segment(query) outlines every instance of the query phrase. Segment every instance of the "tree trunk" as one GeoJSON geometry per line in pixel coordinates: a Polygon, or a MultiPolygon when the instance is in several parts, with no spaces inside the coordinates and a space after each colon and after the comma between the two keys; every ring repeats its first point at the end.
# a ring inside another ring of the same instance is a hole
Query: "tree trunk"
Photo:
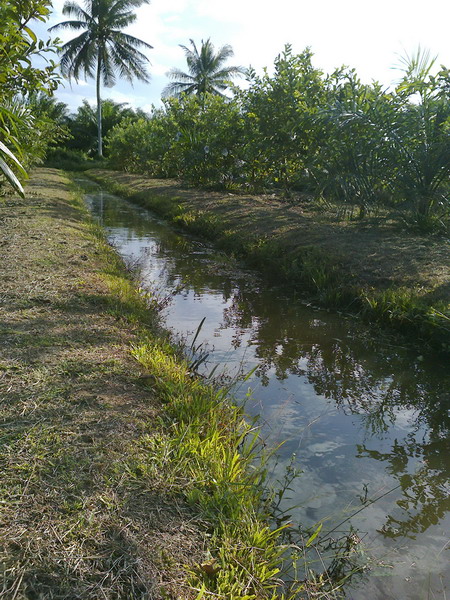
{"type": "Polygon", "coordinates": [[[98,136],[98,156],[103,158],[102,135],[102,109],[100,92],[101,76],[101,47],[98,51],[97,64],[96,91],[97,97],[97,114],[98,136]]]}

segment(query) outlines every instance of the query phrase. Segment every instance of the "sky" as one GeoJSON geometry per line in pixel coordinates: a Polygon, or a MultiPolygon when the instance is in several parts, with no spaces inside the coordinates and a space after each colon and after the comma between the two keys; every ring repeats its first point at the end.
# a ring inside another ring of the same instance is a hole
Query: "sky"
{"type": "MultiPolygon", "coordinates": [[[[306,2],[295,0],[279,0],[270,3],[263,0],[154,0],[136,10],[137,21],[126,31],[154,46],[146,53],[149,59],[150,85],[136,82],[132,85],[120,79],[113,88],[103,90],[102,96],[150,111],[152,106],[161,106],[161,91],[169,81],[165,73],[173,66],[186,70],[185,56],[179,44],[188,45],[191,38],[200,46],[200,41],[210,38],[215,47],[230,43],[235,55],[227,64],[253,67],[260,73],[265,66],[270,71],[275,57],[283,50],[285,44],[291,43],[295,54],[310,46],[314,54],[313,65],[327,73],[342,65],[353,67],[364,82],[379,81],[387,87],[399,79],[399,71],[394,68],[405,54],[412,54],[419,46],[438,56],[438,63],[450,67],[450,0],[377,0],[373,2],[358,0],[310,0],[306,2]]],[[[95,81],[66,82],[57,92],[58,99],[66,103],[73,112],[84,98],[95,104],[95,81]]],[[[61,13],[64,0],[53,0],[54,10],[47,27],[66,19],[61,13]]],[[[69,32],[62,31],[57,34],[64,42],[75,36],[69,32]]],[[[47,34],[40,26],[35,28],[43,39],[47,34]]]]}

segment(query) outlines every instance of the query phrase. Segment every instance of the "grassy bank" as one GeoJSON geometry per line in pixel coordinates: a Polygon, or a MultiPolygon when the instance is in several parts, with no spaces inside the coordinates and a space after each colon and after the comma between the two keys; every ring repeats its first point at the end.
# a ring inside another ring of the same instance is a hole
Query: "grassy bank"
{"type": "MultiPolygon", "coordinates": [[[[41,169],[31,180],[25,197],[0,200],[3,281],[1,311],[2,356],[0,363],[0,467],[3,474],[0,489],[0,597],[7,599],[191,599],[214,598],[246,600],[307,597],[336,598],[339,586],[325,577],[304,579],[288,584],[280,580],[280,573],[292,557],[282,542],[280,532],[270,525],[270,502],[264,487],[264,466],[254,453],[259,441],[241,409],[229,403],[223,392],[198,380],[159,326],[156,299],[137,290],[118,257],[105,242],[102,231],[92,223],[81,198],[69,188],[69,182],[57,170],[41,169]]],[[[301,548],[293,549],[297,561],[303,562],[301,548]]]]}
{"type": "Polygon", "coordinates": [[[361,314],[367,319],[386,324],[409,335],[412,340],[446,353],[450,351],[450,262],[449,241],[442,236],[424,236],[415,234],[386,219],[372,219],[361,221],[338,218],[334,212],[308,202],[291,206],[272,197],[250,197],[182,188],[173,181],[149,179],[143,176],[104,170],[90,170],[88,175],[112,191],[150,208],[173,223],[213,241],[219,247],[240,257],[272,279],[283,282],[319,304],[361,314]]]}

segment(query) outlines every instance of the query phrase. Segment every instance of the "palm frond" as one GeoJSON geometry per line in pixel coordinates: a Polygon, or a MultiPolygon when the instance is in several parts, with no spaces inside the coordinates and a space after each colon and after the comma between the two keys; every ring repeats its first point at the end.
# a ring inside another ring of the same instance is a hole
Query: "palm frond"
{"type": "Polygon", "coordinates": [[[116,43],[110,48],[111,59],[113,62],[115,67],[119,72],[120,76],[131,82],[135,78],[144,82],[149,82],[150,79],[145,67],[146,57],[134,48],[126,44],[116,43]]]}
{"type": "MultiPolygon", "coordinates": [[[[117,40],[122,43],[126,43],[131,47],[138,48],[140,47],[148,49],[153,49],[153,46],[142,40],[133,36],[117,30],[111,31],[111,36],[115,41],[117,40]]],[[[142,54],[142,59],[148,60],[146,56],[142,54]]]]}
{"type": "Polygon", "coordinates": [[[99,63],[98,67],[100,70],[101,77],[103,84],[107,87],[112,87],[115,83],[116,79],[114,65],[113,61],[111,57],[111,53],[106,47],[102,47],[104,48],[99,49],[99,63]]]}
{"type": "Polygon", "coordinates": [[[234,77],[238,77],[245,76],[247,71],[244,67],[238,66],[231,66],[215,72],[214,77],[218,79],[231,79],[234,77]]]}
{"type": "Polygon", "coordinates": [[[63,7],[62,13],[67,16],[71,16],[76,17],[77,20],[84,20],[87,22],[92,22],[92,15],[88,12],[84,10],[75,2],[71,1],[67,1],[63,7]]]}
{"type": "Polygon", "coordinates": [[[206,41],[201,41],[200,51],[192,39],[189,40],[191,47],[180,45],[184,52],[188,70],[188,74],[176,68],[169,70],[166,75],[174,81],[166,86],[163,91],[163,96],[178,95],[190,93],[203,94],[207,92],[218,95],[223,96],[221,92],[230,87],[232,77],[245,75],[246,71],[243,67],[237,66],[224,67],[224,62],[234,54],[231,46],[227,44],[221,47],[216,53],[209,37],[206,41]]]}
{"type": "Polygon", "coordinates": [[[16,157],[7,146],[0,141],[0,171],[4,176],[13,188],[23,197],[24,195],[24,191],[22,186],[19,180],[14,172],[7,163],[2,156],[8,157],[16,166],[22,175],[26,176],[26,173],[22,165],[16,157]]]}
{"type": "Polygon", "coordinates": [[[138,8],[144,4],[149,4],[151,0],[118,0],[115,2],[113,2],[110,9],[113,14],[118,14],[123,11],[131,11],[138,8]]]}
{"type": "Polygon", "coordinates": [[[162,96],[166,98],[173,96],[177,97],[185,94],[188,95],[196,93],[197,88],[197,84],[195,83],[171,82],[164,88],[162,92],[162,96]]]}
{"type": "Polygon", "coordinates": [[[71,29],[76,30],[85,29],[88,27],[88,23],[85,21],[78,20],[78,21],[71,20],[69,21],[65,21],[53,26],[49,28],[49,32],[50,31],[58,29],[71,29]]]}
{"type": "Polygon", "coordinates": [[[436,62],[437,56],[432,57],[429,49],[422,49],[420,45],[419,45],[416,51],[410,55],[407,53],[399,58],[399,67],[405,74],[408,77],[416,79],[424,79],[429,75],[431,70],[436,62]]]}
{"type": "Polygon", "coordinates": [[[216,60],[218,64],[221,64],[230,58],[234,56],[234,52],[231,46],[227,44],[220,48],[216,56],[216,60]]]}
{"type": "Polygon", "coordinates": [[[195,77],[184,72],[176,68],[172,68],[165,74],[171,79],[177,79],[185,83],[191,82],[195,82],[196,81],[195,77]]]}
{"type": "Polygon", "coordinates": [[[64,44],[61,49],[62,56],[61,61],[61,72],[70,79],[73,78],[76,80],[80,79],[80,72],[83,72],[86,77],[94,77],[96,65],[95,54],[95,48],[89,35],[89,32],[85,31],[77,37],[64,44]]]}

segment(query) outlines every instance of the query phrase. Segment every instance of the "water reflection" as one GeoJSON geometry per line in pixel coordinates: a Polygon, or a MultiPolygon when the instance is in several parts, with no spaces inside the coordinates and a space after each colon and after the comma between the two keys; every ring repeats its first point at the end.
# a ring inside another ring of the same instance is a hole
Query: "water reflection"
{"type": "MultiPolygon", "coordinates": [[[[408,349],[378,341],[365,327],[342,315],[333,315],[306,307],[302,303],[274,288],[267,288],[251,273],[241,269],[197,240],[181,236],[156,219],[149,220],[146,212],[106,194],[88,196],[92,211],[100,216],[122,254],[141,263],[143,281],[168,293],[177,290],[167,313],[167,324],[184,333],[195,330],[202,318],[207,317],[201,336],[212,347],[211,360],[228,366],[229,372],[257,367],[250,384],[254,389],[255,405],[249,409],[262,414],[267,434],[274,443],[286,440],[280,455],[280,465],[287,464],[294,452],[303,474],[294,484],[293,504],[303,504],[298,519],[312,523],[320,519],[328,519],[327,526],[331,529],[358,506],[358,498],[367,491],[366,500],[379,494],[382,498],[350,521],[367,534],[368,540],[391,560],[397,558],[390,585],[397,595],[392,597],[384,584],[375,579],[371,584],[371,598],[403,597],[420,598],[420,591],[404,582],[429,577],[430,591],[437,593],[445,563],[443,549],[447,541],[441,533],[449,521],[449,447],[450,375],[444,365],[430,359],[423,359],[408,349]]],[[[365,593],[355,591],[353,598],[363,598],[365,593]]]]}
{"type": "Polygon", "coordinates": [[[388,465],[386,470],[399,480],[402,491],[402,497],[397,501],[397,505],[401,510],[401,516],[387,515],[386,521],[381,530],[384,536],[394,538],[407,537],[416,539],[417,535],[424,532],[432,525],[437,525],[450,509],[448,454],[444,456],[440,441],[430,441],[426,443],[419,443],[409,434],[406,439],[400,444],[396,439],[389,453],[384,453],[368,448],[364,445],[358,445],[359,456],[367,456],[378,461],[383,461],[388,465]],[[422,460],[423,466],[411,474],[409,467],[410,460],[418,457],[422,460]]]}

